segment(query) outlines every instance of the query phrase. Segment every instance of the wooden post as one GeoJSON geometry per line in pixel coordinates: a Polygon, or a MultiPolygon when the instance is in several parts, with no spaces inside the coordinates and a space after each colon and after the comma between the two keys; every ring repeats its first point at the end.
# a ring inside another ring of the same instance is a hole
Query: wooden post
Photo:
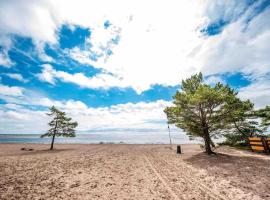
{"type": "Polygon", "coordinates": [[[179,145],[177,145],[177,154],[181,154],[182,153],[181,150],[181,146],[179,145]]]}
{"type": "Polygon", "coordinates": [[[168,126],[169,135],[171,150],[172,148],[172,143],[170,131],[169,123],[167,124],[168,126]]]}

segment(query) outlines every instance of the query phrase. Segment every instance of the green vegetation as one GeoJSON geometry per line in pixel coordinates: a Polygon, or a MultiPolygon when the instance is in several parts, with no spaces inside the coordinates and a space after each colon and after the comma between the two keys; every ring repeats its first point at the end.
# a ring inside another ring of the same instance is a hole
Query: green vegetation
{"type": "Polygon", "coordinates": [[[257,136],[261,136],[262,134],[264,129],[260,126],[256,112],[255,110],[254,112],[254,106],[249,100],[243,101],[237,98],[236,97],[233,101],[228,104],[231,108],[228,110],[230,110],[229,117],[226,122],[229,126],[226,131],[223,135],[226,139],[225,143],[226,143],[232,146],[248,146],[249,143],[248,138],[250,137],[257,136]]]}
{"type": "Polygon", "coordinates": [[[256,115],[262,119],[262,127],[264,127],[265,131],[270,125],[270,106],[266,106],[266,107],[257,111],[256,110],[256,115]]]}
{"type": "Polygon", "coordinates": [[[75,137],[75,128],[76,128],[78,124],[77,122],[73,122],[71,121],[72,119],[66,116],[66,113],[59,110],[55,107],[53,105],[50,109],[50,113],[46,114],[54,118],[47,124],[51,127],[48,131],[48,132],[42,135],[41,134],[41,138],[46,137],[52,137],[52,140],[50,150],[54,149],[53,148],[55,137],[61,137],[59,136],[68,137],[75,137]]]}
{"type": "Polygon", "coordinates": [[[242,144],[248,145],[248,137],[262,134],[262,133],[270,123],[270,106],[258,111],[254,111],[254,106],[249,100],[243,101],[237,97],[237,92],[228,86],[218,83],[213,86],[208,85],[203,82],[203,76],[201,73],[194,75],[187,79],[182,81],[181,90],[176,92],[172,99],[174,99],[173,106],[167,108],[163,111],[167,114],[168,123],[176,125],[176,127],[183,129],[191,138],[198,137],[203,138],[205,150],[208,154],[213,154],[212,148],[214,145],[212,138],[224,136],[227,143],[231,145],[242,144]],[[258,117],[263,117],[264,127],[263,129],[259,123],[258,117]]]}

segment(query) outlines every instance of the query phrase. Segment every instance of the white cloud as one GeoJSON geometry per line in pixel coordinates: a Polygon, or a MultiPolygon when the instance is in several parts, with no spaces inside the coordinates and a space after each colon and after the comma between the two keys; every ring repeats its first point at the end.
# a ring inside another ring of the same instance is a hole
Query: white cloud
{"type": "Polygon", "coordinates": [[[11,86],[11,87],[4,85],[0,84],[0,95],[3,96],[12,96],[16,97],[24,95],[23,94],[23,88],[15,86],[11,86]]]}
{"type": "Polygon", "coordinates": [[[41,106],[48,107],[55,106],[61,109],[69,109],[73,110],[78,109],[85,109],[88,107],[85,104],[80,101],[69,100],[65,101],[58,101],[52,100],[46,97],[41,97],[37,98],[34,98],[26,99],[27,103],[28,104],[36,106],[41,106]]]}
{"type": "MultiPolygon", "coordinates": [[[[170,2],[154,1],[144,2],[146,1],[123,1],[119,0],[114,2],[104,0],[95,2],[77,1],[40,1],[42,2],[31,1],[22,3],[14,1],[1,1],[1,8],[6,11],[0,15],[0,24],[4,33],[15,33],[24,36],[32,37],[36,41],[55,43],[57,40],[56,32],[62,23],[76,24],[91,28],[91,36],[90,40],[93,47],[91,49],[95,54],[100,55],[97,63],[90,63],[91,59],[87,58],[88,52],[78,52],[83,55],[76,55],[77,59],[82,62],[87,62],[105,70],[121,78],[120,84],[118,80],[112,80],[112,76],[105,75],[101,78],[108,78],[113,87],[117,85],[124,85],[128,87],[133,87],[137,91],[142,91],[148,89],[151,85],[156,83],[173,85],[178,83],[181,78],[194,72],[196,69],[189,66],[186,62],[187,49],[198,43],[198,34],[195,30],[200,22],[198,15],[200,5],[195,6],[188,0],[179,2],[175,0],[170,2]],[[110,20],[112,25],[106,31],[103,27],[104,20],[110,20]],[[116,47],[112,39],[118,36],[122,37],[119,43],[116,47]],[[105,52],[107,49],[113,49],[113,54],[109,59],[105,52]],[[170,10],[170,12],[163,14],[165,10],[170,10]],[[15,23],[6,23],[11,20],[15,23]]],[[[43,77],[44,79],[53,83],[50,77],[43,77]]],[[[75,56],[74,51],[71,55],[75,56]]]]}
{"type": "Polygon", "coordinates": [[[50,8],[49,2],[43,1],[38,1],[30,0],[26,2],[23,2],[15,0],[3,0],[0,4],[2,12],[0,14],[0,18],[1,30],[2,34],[7,34],[11,33],[16,34],[27,37],[30,37],[37,41],[44,41],[54,43],[58,40],[56,36],[55,31],[57,27],[57,20],[53,17],[53,12],[50,8]]]}
{"type": "Polygon", "coordinates": [[[94,65],[95,63],[95,61],[90,58],[94,53],[94,52],[87,50],[89,51],[83,50],[79,49],[81,48],[75,47],[71,49],[65,49],[65,53],[73,59],[77,61],[82,64],[94,65]]]}
{"type": "Polygon", "coordinates": [[[14,134],[20,134],[24,133],[28,134],[35,133],[45,133],[48,127],[47,128],[47,123],[49,119],[45,112],[41,111],[35,111],[28,109],[20,107],[21,108],[16,108],[16,110],[4,110],[3,107],[0,107],[0,122],[1,126],[0,129],[0,133],[9,134],[7,133],[14,134]]]}
{"type": "MultiPolygon", "coordinates": [[[[247,1],[229,0],[231,1],[218,1],[207,0],[204,4],[203,15],[207,16],[207,23],[219,22],[221,21],[228,22],[236,20],[239,16],[245,12],[249,5],[249,2],[247,1]]],[[[261,1],[256,1],[259,2],[261,1]]]]}
{"type": "MultiPolygon", "coordinates": [[[[100,24],[96,23],[97,31],[95,35],[95,29],[91,38],[95,51],[99,54],[101,54],[97,47],[102,46],[114,36],[119,34],[121,38],[119,44],[113,48],[113,54],[109,57],[103,56],[99,57],[97,62],[93,62],[89,57],[91,51],[74,51],[71,55],[80,62],[104,69],[120,78],[121,85],[134,88],[139,93],[150,88],[152,84],[174,85],[178,84],[180,80],[196,72],[201,71],[206,75],[211,75],[219,73],[230,73],[240,72],[253,76],[263,75],[270,71],[270,58],[267,52],[270,51],[270,10],[268,9],[256,16],[254,14],[261,1],[256,2],[253,6],[249,7],[246,2],[242,2],[234,1],[217,3],[209,0],[206,4],[190,1],[181,1],[181,3],[175,1],[162,3],[160,2],[150,2],[146,3],[142,6],[140,1],[136,3],[133,3],[131,8],[124,11],[115,9],[120,13],[108,12],[108,18],[116,27],[120,27],[118,33],[112,32],[106,35],[106,31],[101,31],[100,24]],[[215,23],[220,20],[228,21],[232,23],[225,27],[223,32],[219,35],[208,37],[202,37],[197,27],[204,27],[208,23],[215,23]],[[150,16],[148,9],[154,5],[150,16]],[[164,15],[159,15],[165,10],[170,10],[164,15]],[[126,16],[132,16],[128,19],[126,16]],[[248,24],[246,20],[250,20],[248,24]]],[[[109,81],[110,76],[108,77],[108,84],[116,85],[109,81]]]]}
{"type": "Polygon", "coordinates": [[[22,109],[23,107],[23,106],[16,104],[10,103],[8,103],[1,106],[4,108],[8,108],[6,109],[13,110],[22,109]]]}
{"type": "Polygon", "coordinates": [[[51,57],[46,54],[44,49],[45,45],[45,42],[41,41],[34,41],[34,44],[36,48],[37,53],[39,57],[42,61],[49,62],[55,62],[55,60],[51,57]]]}
{"type": "Polygon", "coordinates": [[[21,74],[13,73],[8,73],[4,75],[8,76],[10,78],[20,81],[25,83],[29,81],[28,80],[24,78],[23,77],[21,74]]]}
{"type": "Polygon", "coordinates": [[[216,75],[208,77],[205,81],[206,84],[215,84],[219,82],[223,84],[225,84],[226,81],[220,76],[214,76],[216,75]]]}
{"type": "Polygon", "coordinates": [[[238,72],[255,77],[267,74],[270,70],[270,57],[267,55],[270,50],[270,9],[266,9],[265,11],[254,17],[254,14],[256,5],[249,8],[240,18],[227,26],[221,34],[206,38],[201,45],[199,50],[193,58],[195,63],[201,67],[201,70],[207,74],[211,74],[231,72],[238,72]],[[246,22],[250,19],[249,23],[246,22]]]}
{"type": "MultiPolygon", "coordinates": [[[[54,101],[49,99],[37,102],[36,100],[35,105],[44,105],[48,106],[55,105],[59,108],[64,111],[75,120],[78,121],[79,125],[77,129],[79,131],[87,131],[93,132],[103,130],[108,130],[131,129],[135,130],[139,129],[158,130],[166,130],[166,125],[164,125],[166,121],[166,117],[162,110],[167,106],[172,104],[171,103],[163,100],[147,103],[143,102],[137,103],[120,104],[108,107],[103,107],[95,108],[87,107],[83,102],[70,100],[63,102],[54,101]]],[[[5,129],[0,129],[0,133],[18,133],[19,130],[22,133],[42,133],[46,131],[47,127],[46,125],[50,118],[44,114],[48,111],[39,111],[31,110],[15,104],[7,104],[0,109],[0,122],[5,129]],[[20,128],[17,127],[19,124],[20,128]]]]}
{"type": "Polygon", "coordinates": [[[253,83],[245,87],[243,87],[239,90],[239,94],[238,95],[243,99],[250,99],[252,103],[253,102],[255,103],[255,107],[260,108],[270,104],[270,80],[268,79],[263,78],[253,82],[253,83]]]}
{"type": "Polygon", "coordinates": [[[113,36],[119,34],[121,37],[119,44],[113,48],[113,55],[109,57],[101,56],[96,63],[89,59],[89,51],[79,51],[73,52],[74,58],[81,62],[103,68],[121,78],[121,82],[125,83],[124,85],[132,87],[138,92],[149,89],[153,84],[173,85],[178,84],[179,80],[186,77],[195,72],[202,71],[207,75],[211,75],[217,73],[240,72],[254,76],[264,74],[270,71],[270,61],[267,53],[270,49],[269,42],[270,38],[269,19],[269,9],[255,17],[256,8],[262,2],[259,1],[249,8],[246,2],[232,1],[217,2],[209,1],[205,3],[189,1],[181,1],[181,3],[175,1],[162,3],[160,2],[148,2],[142,6],[140,1],[132,4],[131,9],[124,9],[120,11],[116,9],[119,13],[114,13],[114,9],[110,12],[105,9],[108,15],[109,20],[118,27],[120,27],[119,32],[106,35],[104,30],[100,31],[100,23],[97,29],[97,34],[91,35],[91,41],[94,45],[94,49],[103,43],[107,41],[113,36]],[[225,27],[223,32],[219,35],[208,37],[202,37],[197,28],[204,26],[208,23],[214,23],[220,20],[233,22],[225,27]],[[148,9],[154,5],[150,16],[148,9]],[[165,10],[170,10],[164,15],[159,15],[165,10]],[[248,25],[246,20],[250,20],[248,25]],[[129,19],[125,16],[131,16],[129,19]]]}
{"type": "Polygon", "coordinates": [[[0,106],[0,124],[2,124],[2,128],[0,128],[0,133],[43,133],[48,129],[47,125],[49,118],[44,114],[48,112],[48,108],[54,105],[61,110],[65,111],[70,116],[79,123],[77,130],[80,131],[88,131],[92,132],[99,131],[128,129],[133,130],[166,130],[166,117],[163,111],[165,107],[171,105],[171,102],[162,100],[147,103],[145,102],[120,104],[104,107],[96,107],[98,108],[89,107],[81,101],[69,100],[58,101],[47,98],[48,97],[37,96],[26,90],[26,93],[21,96],[13,96],[13,98],[0,98],[4,99],[7,103],[0,106]]]}
{"type": "Polygon", "coordinates": [[[38,76],[39,80],[50,83],[54,85],[55,83],[54,75],[55,71],[52,66],[48,64],[44,64],[43,67],[42,73],[38,74],[37,73],[37,78],[38,76]]]}
{"type": "MultiPolygon", "coordinates": [[[[77,48],[65,51],[72,57],[82,63],[92,65],[114,75],[102,74],[89,80],[79,73],[72,76],[63,73],[59,74],[65,81],[77,82],[73,79],[81,78],[88,83],[77,83],[93,88],[96,83],[100,87],[133,87],[138,93],[150,88],[152,84],[174,85],[178,84],[180,80],[196,72],[201,71],[208,75],[231,72],[240,72],[254,76],[264,74],[270,71],[270,62],[268,54],[270,50],[269,42],[270,38],[270,9],[266,10],[255,17],[256,8],[263,1],[258,1],[251,6],[243,1],[198,1],[186,0],[180,1],[174,0],[169,2],[152,0],[148,1],[126,1],[122,0],[112,1],[102,0],[93,2],[85,1],[60,0],[56,1],[32,1],[22,2],[13,0],[9,1],[5,0],[0,3],[2,10],[0,17],[0,22],[2,34],[13,33],[33,38],[38,47],[40,53],[44,60],[51,60],[42,51],[42,43],[47,42],[53,44],[57,43],[58,39],[57,33],[61,25],[65,23],[83,26],[91,29],[91,37],[87,39],[87,44],[91,43],[92,47],[84,50],[77,48]],[[215,23],[220,21],[231,22],[220,35],[209,37],[202,37],[199,29],[210,23],[215,23]],[[112,25],[106,31],[102,24],[108,19],[112,25]],[[121,37],[119,44],[115,45],[111,40],[117,36],[121,37]],[[104,52],[110,48],[114,53],[109,56],[104,52]],[[90,57],[97,55],[97,62],[90,57]]],[[[50,69],[46,70],[40,79],[54,84],[50,69]]]]}
{"type": "MultiPolygon", "coordinates": [[[[41,81],[47,82],[54,85],[57,78],[63,82],[66,82],[73,83],[85,88],[100,89],[98,88],[108,89],[111,87],[117,87],[124,88],[129,86],[129,84],[125,81],[118,77],[108,74],[102,73],[92,77],[88,77],[81,73],[77,73],[71,74],[63,71],[59,71],[55,70],[52,66],[48,64],[44,64],[43,67],[42,73],[36,75],[41,81]]],[[[142,91],[138,90],[137,89],[138,93],[142,91]]]]}
{"type": "Polygon", "coordinates": [[[98,88],[102,88],[107,89],[111,87],[125,87],[128,85],[124,85],[124,82],[113,76],[108,74],[99,74],[93,77],[89,78],[84,75],[85,74],[80,73],[70,74],[66,72],[60,71],[55,71],[55,77],[59,78],[61,81],[66,82],[70,82],[78,85],[82,87],[98,89],[98,88]]]}
{"type": "MultiPolygon", "coordinates": [[[[270,71],[270,8],[255,16],[255,7],[262,1],[257,1],[254,5],[248,8],[244,1],[200,1],[186,0],[158,1],[154,0],[144,1],[132,1],[124,0],[108,1],[104,0],[94,1],[71,1],[67,0],[35,1],[31,0],[22,2],[13,0],[1,0],[0,5],[1,9],[0,16],[0,44],[7,48],[0,56],[0,64],[8,67],[12,65],[12,61],[8,57],[8,49],[11,45],[7,35],[14,34],[32,38],[43,60],[51,60],[44,53],[42,49],[45,43],[57,45],[59,27],[63,24],[74,24],[91,28],[91,37],[87,39],[87,44],[92,43],[92,48],[83,50],[75,48],[64,52],[81,63],[92,65],[97,68],[101,68],[103,72],[93,77],[88,77],[81,73],[72,74],[62,71],[58,71],[49,65],[43,65],[43,72],[37,76],[40,80],[55,84],[57,80],[74,83],[82,87],[93,88],[132,87],[139,93],[150,88],[152,84],[174,85],[178,84],[180,80],[196,72],[201,71],[206,75],[213,75],[231,72],[241,72],[252,78],[253,83],[241,89],[239,95],[243,98],[251,98],[259,107],[269,103],[268,89],[269,81],[265,80],[259,80],[258,77],[265,77],[270,71]],[[198,29],[221,20],[232,22],[226,26],[221,34],[209,37],[203,36],[198,29]],[[103,29],[103,22],[108,19],[112,25],[108,30],[103,29]],[[117,36],[121,37],[117,46],[110,41],[117,36]],[[109,57],[104,52],[112,48],[113,54],[109,57]],[[97,56],[97,61],[93,61],[90,56],[97,56]]],[[[88,108],[81,102],[68,101],[64,102],[55,101],[41,97],[38,104],[45,106],[55,105],[64,109],[76,107],[87,112],[86,119],[92,120],[101,127],[109,125],[99,121],[104,115],[105,121],[116,126],[118,122],[123,127],[128,126],[127,121],[131,115],[135,118],[133,126],[140,124],[148,125],[142,113],[150,119],[151,109],[158,110],[151,107],[146,114],[141,109],[133,109],[134,116],[128,112],[133,106],[137,108],[140,104],[122,105],[116,108],[111,107],[98,109],[88,108]],[[91,112],[100,117],[95,119],[91,112]],[[119,111],[119,118],[114,116],[119,111]]],[[[20,100],[11,97],[22,95],[22,89],[17,87],[10,87],[1,85],[0,92],[17,104],[20,100]]],[[[83,120],[82,115],[74,115],[75,109],[70,109],[72,114],[85,125],[81,129],[88,128],[87,122],[83,120]]],[[[220,80],[218,76],[214,76],[207,81],[214,82],[220,80]]],[[[148,106],[153,104],[144,104],[148,106]]]]}
{"type": "Polygon", "coordinates": [[[0,66],[1,66],[9,68],[14,64],[10,59],[6,50],[2,51],[4,52],[0,52],[0,66]]]}
{"type": "Polygon", "coordinates": [[[78,129],[82,131],[93,130],[119,129],[165,129],[164,123],[160,123],[166,121],[166,117],[162,110],[167,106],[170,105],[170,102],[159,100],[159,101],[147,103],[143,102],[133,104],[135,103],[120,104],[108,107],[95,108],[75,109],[71,109],[67,107],[65,109],[72,117],[78,121],[80,125],[79,125],[78,129]]]}

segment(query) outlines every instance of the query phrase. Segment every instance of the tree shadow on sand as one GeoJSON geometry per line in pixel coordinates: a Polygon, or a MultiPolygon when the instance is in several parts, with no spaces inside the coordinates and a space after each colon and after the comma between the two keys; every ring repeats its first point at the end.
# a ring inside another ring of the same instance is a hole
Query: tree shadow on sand
{"type": "Polygon", "coordinates": [[[51,154],[55,154],[61,152],[67,151],[71,151],[75,149],[67,148],[69,149],[52,149],[54,150],[46,149],[40,149],[36,150],[34,149],[31,151],[22,151],[21,155],[29,155],[44,154],[48,153],[51,154]]]}
{"type": "Polygon", "coordinates": [[[266,159],[253,157],[241,156],[225,154],[219,153],[216,155],[209,156],[204,153],[200,153],[184,160],[189,164],[197,168],[201,169],[206,170],[209,175],[212,176],[223,179],[228,180],[231,182],[232,187],[237,187],[246,192],[251,192],[265,199],[270,198],[269,192],[270,190],[270,159],[266,159]]]}

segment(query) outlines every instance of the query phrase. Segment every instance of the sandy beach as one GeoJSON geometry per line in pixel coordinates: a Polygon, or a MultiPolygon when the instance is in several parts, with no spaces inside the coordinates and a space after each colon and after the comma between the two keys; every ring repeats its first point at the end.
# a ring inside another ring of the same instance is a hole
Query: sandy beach
{"type": "Polygon", "coordinates": [[[106,145],[55,144],[56,150],[47,152],[48,145],[34,144],[0,144],[0,199],[6,200],[19,199],[148,199],[243,199],[247,200],[270,199],[270,156],[232,149],[227,147],[222,147],[217,150],[220,154],[216,156],[208,156],[204,154],[198,145],[182,145],[183,154],[176,155],[176,146],[171,150],[168,145],[106,145]],[[21,147],[33,148],[35,151],[21,151],[21,147]]]}

